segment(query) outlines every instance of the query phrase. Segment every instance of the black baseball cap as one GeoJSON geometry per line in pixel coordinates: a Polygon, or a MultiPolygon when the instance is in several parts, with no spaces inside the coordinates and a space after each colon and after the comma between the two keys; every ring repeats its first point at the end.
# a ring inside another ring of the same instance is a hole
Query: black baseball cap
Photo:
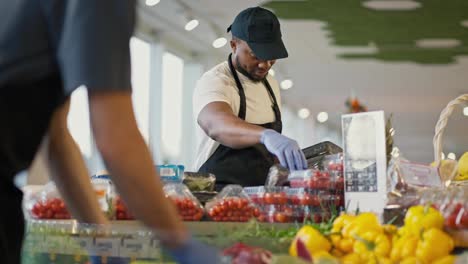
{"type": "Polygon", "coordinates": [[[251,7],[240,12],[235,18],[233,23],[228,27],[227,32],[231,31],[234,36],[247,42],[247,43],[257,57],[263,60],[274,60],[288,57],[288,53],[281,38],[280,24],[275,14],[268,10],[260,7],[251,7]]]}

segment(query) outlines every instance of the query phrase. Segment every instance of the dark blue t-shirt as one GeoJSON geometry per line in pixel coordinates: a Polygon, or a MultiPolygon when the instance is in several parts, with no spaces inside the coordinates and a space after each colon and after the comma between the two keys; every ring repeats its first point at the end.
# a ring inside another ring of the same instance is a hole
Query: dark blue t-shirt
{"type": "Polygon", "coordinates": [[[119,91],[131,89],[130,80],[130,64],[129,41],[134,29],[135,0],[0,0],[0,121],[2,125],[0,132],[0,179],[11,179],[15,173],[29,166],[48,127],[52,114],[77,87],[85,85],[89,92],[98,91],[119,91]]]}
{"type": "Polygon", "coordinates": [[[135,0],[15,0],[13,1],[0,1],[0,88],[3,83],[19,81],[23,82],[36,80],[52,74],[60,73],[65,93],[69,94],[80,85],[84,85],[91,90],[123,90],[130,89],[130,68],[129,39],[133,33],[135,9],[135,0]]]}

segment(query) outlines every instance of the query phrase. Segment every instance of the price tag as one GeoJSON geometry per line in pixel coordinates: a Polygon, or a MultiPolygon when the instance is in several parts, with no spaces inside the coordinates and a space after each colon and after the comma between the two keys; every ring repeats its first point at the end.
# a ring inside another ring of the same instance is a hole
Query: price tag
{"type": "Polygon", "coordinates": [[[149,241],[145,241],[141,239],[128,238],[123,240],[122,245],[120,249],[120,256],[125,257],[130,257],[131,259],[148,257],[148,253],[149,241]]]}
{"type": "Polygon", "coordinates": [[[442,187],[442,183],[439,176],[437,168],[426,165],[408,162],[406,161],[400,161],[400,167],[402,171],[402,174],[405,180],[409,184],[418,186],[437,187],[442,187]]]}
{"type": "Polygon", "coordinates": [[[27,251],[35,253],[39,253],[44,252],[44,235],[40,234],[28,234],[26,237],[26,238],[23,245],[24,250],[27,251]]]}
{"type": "Polygon", "coordinates": [[[155,239],[152,239],[150,243],[150,245],[148,249],[148,257],[157,261],[160,261],[162,258],[162,249],[159,240],[155,239]]]}
{"type": "Polygon", "coordinates": [[[120,238],[96,238],[95,241],[93,253],[95,252],[97,255],[102,256],[106,256],[108,257],[113,256],[117,257],[119,256],[120,238]]]}
{"type": "Polygon", "coordinates": [[[65,236],[60,236],[49,235],[45,236],[45,244],[44,242],[45,247],[43,248],[45,252],[49,253],[62,254],[66,245],[66,240],[67,240],[65,236]]]}
{"type": "Polygon", "coordinates": [[[93,248],[93,238],[91,237],[87,237],[71,236],[68,241],[69,247],[68,245],[66,254],[77,255],[88,255],[89,250],[93,248]]]}

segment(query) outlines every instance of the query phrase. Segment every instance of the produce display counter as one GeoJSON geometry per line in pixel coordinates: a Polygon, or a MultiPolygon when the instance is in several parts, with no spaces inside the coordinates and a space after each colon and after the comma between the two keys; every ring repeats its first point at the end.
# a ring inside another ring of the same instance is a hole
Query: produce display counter
{"type": "MultiPolygon", "coordinates": [[[[125,258],[132,261],[146,261],[142,263],[171,263],[170,258],[163,253],[158,241],[149,230],[145,228],[138,221],[113,221],[110,228],[106,229],[80,224],[73,220],[52,221],[32,220],[28,222],[23,251],[23,264],[61,264],[70,263],[77,264],[88,263],[88,257],[90,253],[108,260],[116,257],[125,258]]],[[[227,247],[236,242],[234,237],[227,235],[245,229],[249,223],[219,222],[207,222],[185,222],[192,235],[209,244],[222,248],[227,247]]],[[[260,238],[252,244],[258,244],[278,253],[287,253],[287,244],[281,247],[276,246],[278,242],[260,238]]],[[[263,227],[273,227],[277,230],[290,228],[296,224],[264,223],[257,223],[263,227]]]]}

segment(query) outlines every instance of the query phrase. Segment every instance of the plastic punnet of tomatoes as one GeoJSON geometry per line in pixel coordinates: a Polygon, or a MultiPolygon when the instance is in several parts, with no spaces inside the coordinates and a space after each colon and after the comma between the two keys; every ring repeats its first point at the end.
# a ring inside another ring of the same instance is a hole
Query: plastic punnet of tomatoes
{"type": "Polygon", "coordinates": [[[30,217],[34,219],[70,219],[71,217],[68,211],[64,202],[60,196],[56,187],[54,183],[50,182],[44,186],[42,190],[35,194],[30,197],[31,200],[26,202],[26,209],[30,217]]]}
{"type": "Polygon", "coordinates": [[[441,212],[445,219],[445,227],[451,229],[468,229],[468,188],[465,186],[454,186],[442,191],[426,190],[421,196],[421,204],[431,204],[441,212]]]}
{"type": "Polygon", "coordinates": [[[342,152],[337,154],[325,156],[322,162],[322,168],[327,171],[332,171],[339,172],[343,173],[344,168],[343,163],[343,156],[342,152]]]}
{"type": "Polygon", "coordinates": [[[313,169],[306,169],[308,170],[303,170],[291,171],[288,177],[288,181],[290,182],[290,186],[293,188],[298,188],[302,187],[307,188],[316,188],[315,184],[316,182],[312,180],[320,176],[321,174],[319,170],[313,169]]]}
{"type": "Polygon", "coordinates": [[[214,221],[235,222],[247,222],[251,218],[260,216],[260,211],[251,200],[240,185],[227,185],[218,195],[214,197],[211,201],[207,202],[205,207],[209,217],[214,221]]]}
{"type": "Polygon", "coordinates": [[[263,186],[252,186],[248,187],[245,187],[243,188],[245,193],[246,193],[254,204],[258,206],[261,205],[263,205],[264,201],[265,187],[263,186]]]}
{"type": "Polygon", "coordinates": [[[196,197],[192,194],[187,186],[183,184],[179,183],[169,183],[164,186],[164,190],[167,197],[173,202],[177,209],[181,218],[185,221],[199,221],[203,218],[204,212],[203,207],[196,197]]]}

